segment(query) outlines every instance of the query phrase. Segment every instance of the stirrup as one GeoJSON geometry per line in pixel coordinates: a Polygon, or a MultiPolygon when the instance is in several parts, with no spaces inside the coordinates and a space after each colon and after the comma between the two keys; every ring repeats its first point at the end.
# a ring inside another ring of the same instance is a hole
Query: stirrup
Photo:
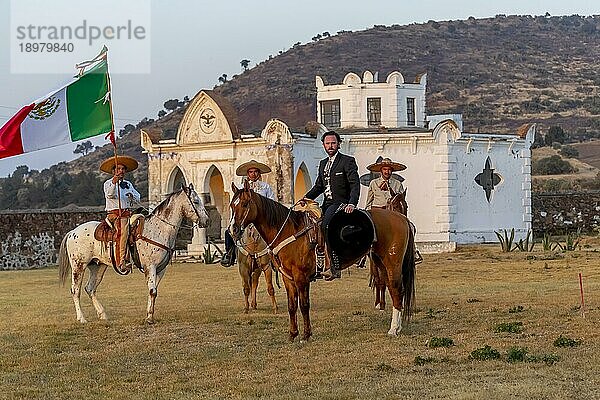
{"type": "Polygon", "coordinates": [[[419,264],[423,262],[423,258],[421,254],[418,250],[415,250],[415,264],[419,264]]]}
{"type": "Polygon", "coordinates": [[[124,262],[116,267],[118,269],[120,273],[125,274],[125,275],[130,273],[131,272],[132,272],[131,264],[126,262],[124,262]]]}
{"type": "Polygon", "coordinates": [[[316,270],[318,273],[322,273],[324,271],[325,265],[325,254],[322,250],[322,252],[316,251],[316,270]]]}

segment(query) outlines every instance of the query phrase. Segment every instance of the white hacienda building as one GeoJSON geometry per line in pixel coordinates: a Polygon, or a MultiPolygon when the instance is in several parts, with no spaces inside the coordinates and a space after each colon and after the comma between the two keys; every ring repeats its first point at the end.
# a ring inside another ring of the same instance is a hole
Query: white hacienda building
{"type": "MultiPolygon", "coordinates": [[[[462,129],[461,115],[426,116],[426,74],[417,77],[415,83],[406,83],[399,72],[391,72],[383,82],[378,82],[377,76],[366,70],[362,77],[349,72],[341,84],[327,85],[317,76],[317,123],[307,124],[307,132],[291,132],[285,123],[276,119],[269,121],[261,132],[247,134],[240,130],[233,107],[211,91],[200,91],[191,102],[179,127],[176,138],[152,141],[152,133],[142,131],[142,145],[149,156],[149,199],[155,205],[181,182],[192,182],[213,210],[213,236],[218,236],[227,225],[229,218],[228,204],[231,197],[231,181],[239,185],[240,179],[235,176],[235,167],[252,158],[270,165],[274,171],[262,177],[273,186],[279,201],[290,204],[299,199],[313,185],[317,172],[318,161],[325,156],[319,136],[327,130],[336,130],[343,138],[341,151],[356,157],[362,182],[368,184],[370,176],[366,167],[381,157],[388,157],[408,166],[401,174],[404,179],[409,207],[409,217],[417,227],[416,241],[423,252],[452,251],[457,244],[496,241],[495,230],[515,228],[516,237],[524,237],[531,228],[531,210],[530,147],[534,138],[535,126],[524,126],[512,135],[465,133],[462,129]]],[[[202,252],[205,231],[197,231],[189,252],[202,252]]],[[[366,200],[367,186],[361,185],[361,206],[366,200]]]]}

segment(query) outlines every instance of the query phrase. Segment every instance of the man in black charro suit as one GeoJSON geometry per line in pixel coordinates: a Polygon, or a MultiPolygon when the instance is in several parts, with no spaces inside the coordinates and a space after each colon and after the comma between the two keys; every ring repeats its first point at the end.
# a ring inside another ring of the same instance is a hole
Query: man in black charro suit
{"type": "MultiPolygon", "coordinates": [[[[354,157],[342,154],[338,151],[342,139],[336,131],[327,131],[321,138],[323,145],[328,157],[320,161],[317,180],[312,188],[308,191],[304,197],[313,200],[321,194],[325,197],[321,206],[323,215],[322,228],[325,238],[327,238],[327,228],[333,216],[340,206],[345,204],[344,211],[351,214],[356,208],[359,200],[360,186],[357,163],[354,157]]],[[[326,281],[341,277],[336,260],[336,256],[330,250],[331,267],[328,273],[326,270],[324,274],[326,281]]]]}

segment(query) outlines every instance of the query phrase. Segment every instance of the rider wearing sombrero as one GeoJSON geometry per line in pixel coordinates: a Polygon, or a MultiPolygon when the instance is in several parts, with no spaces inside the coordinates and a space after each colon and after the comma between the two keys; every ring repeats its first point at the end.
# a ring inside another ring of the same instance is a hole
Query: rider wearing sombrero
{"type": "Polygon", "coordinates": [[[133,210],[138,207],[140,200],[140,195],[131,182],[124,179],[125,173],[137,169],[138,163],[133,157],[124,156],[111,157],[102,162],[99,170],[114,175],[104,183],[104,191],[106,204],[107,220],[112,227],[117,230],[117,236],[115,254],[115,259],[118,270],[124,273],[128,273],[132,267],[128,263],[127,241],[129,234],[129,221],[133,210]]]}
{"type": "MultiPolygon", "coordinates": [[[[378,208],[386,208],[388,201],[397,194],[405,192],[405,189],[400,181],[394,178],[392,174],[396,171],[401,171],[406,169],[405,165],[393,161],[389,158],[383,158],[382,160],[368,166],[367,169],[372,172],[380,172],[381,176],[370,181],[366,205],[365,209],[378,208]]],[[[416,263],[421,263],[423,259],[415,244],[414,251],[416,263]]],[[[416,231],[414,224],[409,222],[414,235],[416,231]]]]}
{"type": "Polygon", "coordinates": [[[367,166],[368,171],[381,173],[381,176],[370,181],[365,209],[369,209],[373,207],[380,208],[386,208],[387,201],[399,193],[403,193],[405,189],[400,181],[392,176],[393,172],[407,169],[404,165],[393,161],[389,158],[385,158],[378,162],[367,166]]]}
{"type": "MultiPolygon", "coordinates": [[[[255,192],[263,196],[272,200],[275,200],[274,192],[269,184],[261,180],[262,175],[271,172],[271,168],[266,165],[255,160],[251,160],[240,165],[236,170],[236,175],[244,177],[243,180],[247,180],[251,189],[255,192]]],[[[235,247],[235,243],[231,235],[227,229],[225,232],[225,254],[221,262],[223,266],[228,267],[234,264],[236,256],[235,247]]]]}

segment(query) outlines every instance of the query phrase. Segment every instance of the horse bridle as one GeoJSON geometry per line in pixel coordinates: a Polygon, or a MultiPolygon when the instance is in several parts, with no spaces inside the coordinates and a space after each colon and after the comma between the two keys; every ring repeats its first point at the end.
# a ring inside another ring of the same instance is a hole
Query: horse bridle
{"type": "MultiPolygon", "coordinates": [[[[318,225],[306,226],[301,230],[295,234],[290,236],[282,241],[275,248],[271,247],[281,234],[290,217],[294,207],[302,201],[302,199],[297,201],[294,205],[290,207],[286,218],[271,242],[261,251],[253,255],[254,258],[259,258],[265,255],[269,254],[277,267],[277,271],[281,272],[284,276],[292,281],[295,279],[283,270],[279,261],[278,253],[285,247],[299,238],[318,225]]],[[[249,205],[253,201],[252,196],[248,202],[248,206],[240,224],[240,233],[247,227],[244,224],[250,209],[249,205]]],[[[237,244],[241,244],[239,240],[237,244]]]]}
{"type": "MultiPolygon", "coordinates": [[[[201,219],[201,217],[195,205],[195,204],[191,198],[191,194],[194,189],[188,187],[187,190],[185,188],[183,189],[198,219],[199,222],[201,219]]],[[[196,225],[196,223],[194,223],[191,228],[192,230],[196,225]]],[[[180,226],[183,227],[183,226],[184,225],[180,226]]]]}
{"type": "MultiPolygon", "coordinates": [[[[170,258],[175,250],[176,249],[172,248],[148,238],[142,234],[138,238],[148,243],[167,251],[168,253],[168,257],[170,258]]],[[[193,189],[185,188],[181,190],[185,192],[187,198],[195,212],[199,220],[202,219],[191,197],[191,193],[193,189]]],[[[197,225],[195,222],[191,227],[183,224],[177,226],[157,216],[156,217],[162,222],[174,227],[179,228],[193,229],[197,225]]]]}

